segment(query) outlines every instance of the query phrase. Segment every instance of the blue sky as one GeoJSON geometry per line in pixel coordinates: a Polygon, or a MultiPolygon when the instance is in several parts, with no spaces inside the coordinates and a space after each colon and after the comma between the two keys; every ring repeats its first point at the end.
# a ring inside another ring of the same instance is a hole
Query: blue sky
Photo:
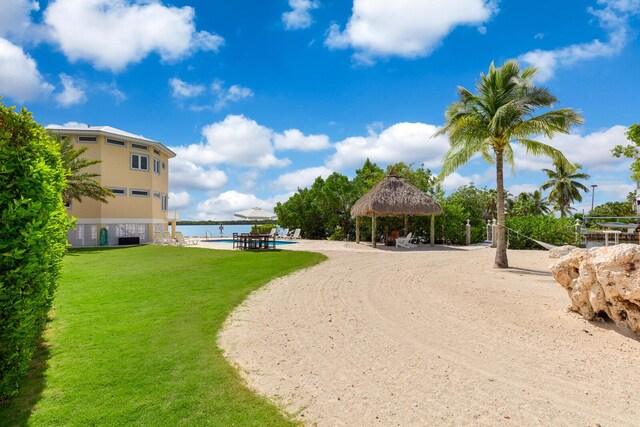
{"type": "MultiPolygon", "coordinates": [[[[399,161],[426,165],[436,173],[448,144],[445,137],[430,138],[442,123],[445,107],[455,99],[458,84],[473,90],[477,77],[494,61],[499,64],[512,57],[539,68],[538,83],[546,86],[560,99],[559,107],[573,107],[583,112],[585,125],[550,141],[593,177],[586,185],[597,184],[596,203],[623,199],[635,186],[629,178],[628,161],[611,158],[611,147],[626,143],[625,127],[640,122],[637,105],[640,91],[640,25],[640,0],[578,0],[524,2],[517,0],[270,0],[151,1],[103,0],[1,0],[0,5],[0,94],[6,104],[28,107],[41,124],[108,125],[163,142],[179,154],[170,163],[170,209],[180,209],[182,218],[213,219],[231,218],[233,212],[256,205],[268,209],[320,175],[338,171],[351,177],[367,156],[382,166],[399,161]]],[[[547,160],[528,156],[516,147],[517,175],[505,178],[511,193],[536,190],[546,177],[539,169],[550,165],[547,160]]],[[[495,180],[492,167],[476,159],[443,182],[448,190],[469,182],[493,188],[495,180]]],[[[578,209],[591,207],[590,193],[578,209]]]]}

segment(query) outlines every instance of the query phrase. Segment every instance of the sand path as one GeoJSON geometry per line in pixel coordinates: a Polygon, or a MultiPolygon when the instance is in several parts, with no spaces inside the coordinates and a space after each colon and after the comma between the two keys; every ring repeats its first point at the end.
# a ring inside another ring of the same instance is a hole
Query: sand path
{"type": "Polygon", "coordinates": [[[545,251],[510,251],[511,270],[492,269],[493,249],[459,250],[440,250],[412,253],[386,252],[327,252],[329,259],[322,264],[275,281],[255,293],[230,317],[218,340],[227,358],[237,365],[251,388],[279,403],[287,411],[318,425],[603,425],[640,425],[640,341],[605,325],[593,324],[566,310],[569,298],[548,272],[549,260],[545,251]]]}

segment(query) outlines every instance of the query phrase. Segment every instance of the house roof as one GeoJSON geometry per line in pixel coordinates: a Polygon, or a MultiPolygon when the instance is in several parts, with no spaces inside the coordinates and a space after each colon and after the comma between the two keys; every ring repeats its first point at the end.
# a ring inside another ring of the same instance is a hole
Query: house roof
{"type": "Polygon", "coordinates": [[[175,157],[177,153],[175,153],[163,144],[157,141],[146,138],[143,136],[124,131],[110,126],[96,126],[76,127],[72,127],[53,125],[48,125],[45,129],[54,133],[62,133],[70,135],[93,135],[98,134],[106,136],[117,137],[123,138],[137,142],[143,142],[157,147],[168,153],[170,158],[175,157]]]}
{"type": "Polygon", "coordinates": [[[377,216],[418,216],[437,215],[442,213],[443,211],[439,204],[425,193],[402,178],[394,174],[389,174],[379,182],[366,194],[355,203],[351,210],[351,216],[371,216],[375,214],[377,216]]]}

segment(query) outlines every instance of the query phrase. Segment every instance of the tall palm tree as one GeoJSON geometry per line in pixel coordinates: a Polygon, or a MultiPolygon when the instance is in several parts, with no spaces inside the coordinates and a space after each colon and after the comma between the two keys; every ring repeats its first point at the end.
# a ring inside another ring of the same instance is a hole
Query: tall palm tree
{"type": "Polygon", "coordinates": [[[547,204],[547,200],[543,197],[541,191],[536,190],[532,193],[524,192],[520,193],[517,197],[513,198],[505,197],[505,209],[508,214],[516,216],[535,216],[549,214],[549,208],[547,204]]]}
{"type": "Polygon", "coordinates": [[[82,147],[78,149],[74,148],[70,138],[65,138],[58,136],[53,136],[59,144],[61,157],[63,165],[68,171],[67,178],[67,185],[63,192],[62,196],[63,200],[66,204],[70,204],[73,200],[82,201],[82,197],[85,197],[107,203],[108,201],[107,197],[115,197],[111,191],[103,186],[95,179],[100,174],[84,171],[91,166],[102,162],[99,160],[88,159],[82,156],[88,147],[82,147]]]}
{"type": "Polygon", "coordinates": [[[547,89],[535,86],[532,80],[538,70],[532,67],[521,70],[517,61],[511,59],[498,68],[492,63],[487,74],[481,74],[476,87],[478,93],[474,94],[462,87],[458,88],[459,101],[450,104],[445,113],[445,125],[436,135],[448,134],[451,146],[444,158],[440,178],[445,177],[470,160],[475,155],[480,153],[487,162],[496,164],[497,209],[497,220],[498,224],[496,256],[494,266],[500,268],[508,268],[504,223],[505,219],[505,201],[503,169],[505,160],[514,170],[514,155],[512,143],[516,142],[522,145],[528,154],[548,156],[552,158],[564,159],[564,155],[555,148],[529,138],[536,135],[543,135],[550,138],[557,133],[568,133],[571,126],[583,122],[581,115],[572,109],[549,110],[538,115],[534,115],[538,109],[550,109],[557,100],[547,89]]]}
{"type": "Polygon", "coordinates": [[[570,207],[574,201],[581,202],[582,198],[580,191],[589,192],[588,188],[576,180],[586,180],[590,178],[589,174],[577,172],[581,169],[581,165],[562,161],[554,161],[554,166],[555,170],[545,169],[541,170],[547,174],[549,180],[540,186],[543,191],[551,188],[548,198],[549,202],[553,204],[555,210],[559,212],[562,217],[566,217],[574,209],[570,207]]]}

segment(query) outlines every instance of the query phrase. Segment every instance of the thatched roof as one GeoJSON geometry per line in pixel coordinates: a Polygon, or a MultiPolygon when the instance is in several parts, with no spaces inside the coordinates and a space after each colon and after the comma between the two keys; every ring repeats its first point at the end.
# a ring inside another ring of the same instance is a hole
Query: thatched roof
{"type": "Polygon", "coordinates": [[[390,216],[418,216],[437,215],[442,213],[443,211],[439,204],[421,190],[394,174],[389,174],[384,179],[379,182],[365,195],[356,202],[351,210],[352,216],[390,216]]]}

